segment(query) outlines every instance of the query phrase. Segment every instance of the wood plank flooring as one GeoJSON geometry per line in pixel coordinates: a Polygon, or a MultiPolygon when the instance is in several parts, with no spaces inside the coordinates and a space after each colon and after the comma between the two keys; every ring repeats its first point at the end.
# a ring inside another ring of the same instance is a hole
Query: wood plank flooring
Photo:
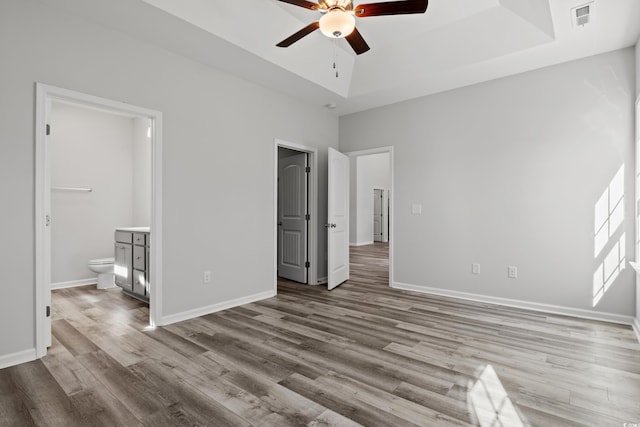
{"type": "Polygon", "coordinates": [[[388,249],[386,243],[352,248],[351,280],[329,293],[324,286],[305,286],[281,280],[277,297],[153,330],[147,327],[148,307],[116,290],[96,290],[94,286],[53,291],[53,344],[46,358],[0,371],[0,426],[354,426],[462,426],[622,426],[626,423],[640,423],[640,347],[630,327],[390,289],[388,285],[388,249]]]}

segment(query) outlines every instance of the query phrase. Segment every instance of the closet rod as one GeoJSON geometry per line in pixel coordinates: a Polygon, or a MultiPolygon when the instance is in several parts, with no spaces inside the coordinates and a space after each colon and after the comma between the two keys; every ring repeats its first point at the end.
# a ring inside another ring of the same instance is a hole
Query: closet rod
{"type": "Polygon", "coordinates": [[[56,191],[64,191],[83,192],[92,192],[93,190],[92,188],[72,187],[51,187],[51,190],[56,191]]]}

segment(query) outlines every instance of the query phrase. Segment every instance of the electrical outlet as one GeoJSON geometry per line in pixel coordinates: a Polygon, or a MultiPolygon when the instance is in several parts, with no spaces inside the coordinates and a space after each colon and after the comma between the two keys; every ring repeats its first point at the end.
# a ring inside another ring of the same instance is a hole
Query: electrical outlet
{"type": "Polygon", "coordinates": [[[518,274],[518,270],[516,266],[509,266],[508,269],[508,277],[511,278],[517,278],[518,274]]]}
{"type": "Polygon", "coordinates": [[[203,276],[203,283],[210,283],[211,281],[211,271],[204,271],[203,276]]]}
{"type": "Polygon", "coordinates": [[[472,274],[479,275],[480,273],[480,264],[478,263],[473,263],[472,266],[472,274]]]}

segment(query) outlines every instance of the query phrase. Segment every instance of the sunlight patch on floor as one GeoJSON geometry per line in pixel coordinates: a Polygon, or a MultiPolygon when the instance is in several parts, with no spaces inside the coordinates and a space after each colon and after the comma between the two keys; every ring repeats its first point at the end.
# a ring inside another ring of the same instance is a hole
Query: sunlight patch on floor
{"type": "Polygon", "coordinates": [[[524,427],[524,425],[493,367],[491,365],[487,365],[478,379],[468,392],[469,401],[474,411],[480,426],[485,427],[497,427],[501,426],[508,427],[524,427]]]}

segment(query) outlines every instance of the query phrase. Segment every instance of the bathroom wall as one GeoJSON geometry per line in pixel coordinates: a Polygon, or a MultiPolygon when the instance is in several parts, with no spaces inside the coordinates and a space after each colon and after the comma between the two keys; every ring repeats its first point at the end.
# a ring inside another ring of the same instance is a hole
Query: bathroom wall
{"type": "Polygon", "coordinates": [[[132,118],[66,104],[53,102],[51,120],[52,131],[50,140],[51,158],[51,184],[53,188],[51,194],[52,240],[51,250],[52,262],[52,287],[57,288],[72,285],[94,283],[95,274],[88,269],[87,260],[113,256],[113,230],[119,226],[130,226],[132,222],[132,171],[133,159],[132,155],[134,123],[132,118]],[[55,187],[82,187],[91,188],[92,192],[84,192],[55,190],[55,187]]]}
{"type": "Polygon", "coordinates": [[[132,217],[131,226],[138,227],[150,227],[151,195],[151,157],[150,120],[146,118],[133,118],[132,175],[132,217]]]}
{"type": "MultiPolygon", "coordinates": [[[[355,236],[356,240],[349,243],[361,245],[373,243],[373,189],[381,189],[385,190],[384,196],[385,200],[382,210],[386,209],[388,196],[388,191],[390,187],[390,155],[387,153],[381,153],[356,157],[356,193],[352,197],[356,204],[356,221],[355,225],[356,231],[355,236]]],[[[388,229],[386,221],[383,225],[383,241],[388,241],[388,229]]]]}

